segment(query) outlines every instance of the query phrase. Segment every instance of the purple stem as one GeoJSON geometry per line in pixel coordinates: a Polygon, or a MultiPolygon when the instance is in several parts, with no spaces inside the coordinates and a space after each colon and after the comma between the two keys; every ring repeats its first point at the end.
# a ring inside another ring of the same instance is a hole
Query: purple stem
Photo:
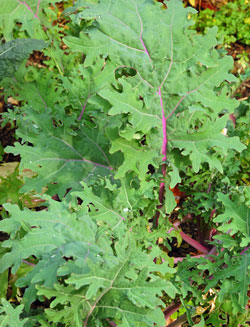
{"type": "Polygon", "coordinates": [[[180,308],[181,304],[182,303],[178,301],[177,303],[173,303],[168,306],[164,311],[164,315],[166,320],[174,313],[180,308]]]}
{"type": "MultiPolygon", "coordinates": [[[[161,92],[161,88],[159,86],[158,93],[159,97],[160,95],[160,103],[162,114],[162,124],[163,136],[162,151],[163,157],[163,161],[166,161],[167,157],[167,144],[168,140],[167,138],[166,123],[166,119],[164,109],[162,96],[161,92]]],[[[166,174],[166,171],[165,172],[166,174]]]]}
{"type": "MultiPolygon", "coordinates": [[[[162,122],[163,138],[162,149],[163,159],[162,170],[162,174],[165,178],[166,172],[166,164],[165,162],[167,158],[167,142],[168,144],[166,125],[166,119],[164,109],[162,96],[161,91],[161,87],[159,87],[158,90],[158,94],[160,97],[160,103],[162,114],[162,122]]],[[[161,208],[163,204],[165,187],[165,182],[161,182],[160,185],[159,195],[159,199],[160,205],[156,208],[159,209],[160,209],[161,208]]],[[[155,219],[155,225],[157,228],[158,224],[158,221],[160,214],[159,210],[156,212],[155,219]]]]}
{"type": "Polygon", "coordinates": [[[107,320],[109,324],[109,326],[114,327],[118,326],[117,325],[115,322],[111,321],[108,319],[107,320]]]}
{"type": "Polygon", "coordinates": [[[246,247],[239,253],[242,255],[249,249],[250,249],[250,246],[246,247]]]}
{"type": "Polygon", "coordinates": [[[136,8],[136,12],[140,22],[140,41],[143,47],[144,51],[148,57],[151,62],[152,62],[152,60],[150,56],[146,46],[144,42],[142,37],[143,31],[143,24],[140,14],[139,14],[137,6],[135,4],[136,8]]]}
{"type": "Polygon", "coordinates": [[[36,12],[34,16],[35,16],[35,18],[39,19],[38,14],[41,0],[38,0],[37,5],[36,12]]]}
{"type": "Polygon", "coordinates": [[[172,232],[174,230],[181,224],[192,218],[191,214],[188,214],[184,217],[183,217],[182,221],[177,220],[174,224],[173,222],[173,227],[170,228],[167,232],[168,234],[172,232]]]}
{"type": "MultiPolygon", "coordinates": [[[[198,258],[203,257],[207,258],[211,255],[216,255],[216,246],[213,246],[211,250],[206,254],[197,255],[195,256],[191,256],[191,258],[198,258]]],[[[178,262],[182,262],[186,257],[176,257],[178,258],[174,258],[174,263],[177,264],[178,262]]]]}
{"type": "Polygon", "coordinates": [[[90,93],[87,97],[87,98],[83,106],[80,114],[78,118],[78,120],[81,120],[82,117],[86,108],[88,101],[91,96],[90,93]]]}
{"type": "Polygon", "coordinates": [[[22,260],[22,262],[28,265],[33,267],[37,265],[32,263],[31,263],[25,260],[22,260]]]}
{"type": "Polygon", "coordinates": [[[113,168],[109,166],[107,166],[94,162],[84,158],[81,160],[88,163],[90,163],[96,166],[105,168],[111,170],[113,170],[113,168]]]}
{"type": "MultiPolygon", "coordinates": [[[[197,241],[193,239],[182,231],[180,231],[180,234],[184,241],[185,241],[189,244],[195,248],[199,251],[205,254],[209,253],[208,252],[208,249],[197,241]]],[[[173,230],[178,228],[177,227],[183,222],[178,221],[173,224],[173,227],[168,230],[167,233],[169,233],[173,230]]],[[[190,216],[188,214],[185,218],[185,220],[191,219],[190,218],[190,216]]]]}
{"type": "Polygon", "coordinates": [[[230,120],[233,122],[234,128],[236,125],[236,116],[235,118],[234,114],[230,114],[229,116],[230,120]]]}
{"type": "Polygon", "coordinates": [[[197,241],[193,239],[182,231],[180,231],[180,234],[183,239],[184,240],[193,247],[199,251],[206,254],[208,253],[208,249],[197,241]]]}
{"type": "Polygon", "coordinates": [[[140,41],[142,45],[147,56],[148,56],[150,60],[151,62],[151,59],[149,53],[145,44],[142,38],[142,32],[140,36],[140,41]]]}

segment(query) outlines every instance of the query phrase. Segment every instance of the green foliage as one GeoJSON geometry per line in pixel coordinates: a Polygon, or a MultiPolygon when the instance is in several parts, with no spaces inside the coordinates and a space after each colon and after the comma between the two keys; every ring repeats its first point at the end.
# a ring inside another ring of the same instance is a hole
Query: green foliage
{"type": "MultiPolygon", "coordinates": [[[[75,211],[73,203],[69,206],[64,202],[57,202],[48,198],[49,206],[47,211],[33,212],[27,209],[22,211],[15,205],[5,204],[5,208],[12,217],[0,221],[0,230],[12,235],[10,239],[3,242],[2,246],[11,250],[4,254],[0,261],[1,272],[12,266],[12,273],[16,273],[24,259],[34,256],[40,260],[29,273],[17,281],[17,287],[26,287],[23,300],[28,309],[30,304],[40,295],[52,298],[51,307],[46,313],[51,321],[65,323],[65,326],[71,326],[73,321],[75,326],[82,326],[82,321],[87,326],[95,326],[96,319],[101,322],[108,318],[113,318],[129,326],[153,326],[154,321],[164,326],[164,318],[161,310],[155,310],[156,307],[164,303],[158,298],[164,292],[173,298],[177,291],[173,284],[160,278],[155,272],[163,274],[176,272],[166,264],[155,265],[153,259],[161,252],[156,246],[149,252],[138,247],[134,233],[127,231],[119,213],[113,216],[113,221],[102,213],[102,218],[89,215],[87,206],[83,205],[80,210],[75,211]],[[114,244],[111,244],[109,235],[112,231],[109,226],[119,225],[120,233],[124,231],[114,244]],[[64,285],[63,280],[69,285],[64,285]],[[19,234],[18,238],[13,237],[19,234]]],[[[93,195],[93,204],[96,199],[93,195]]],[[[86,196],[83,191],[82,196],[86,196]]],[[[90,199],[85,203],[89,203],[90,199]]]]}
{"type": "Polygon", "coordinates": [[[218,28],[218,38],[222,40],[224,44],[229,44],[237,41],[238,42],[248,45],[250,44],[249,31],[250,22],[249,5],[249,0],[237,0],[235,1],[230,1],[224,5],[217,11],[206,9],[200,12],[197,16],[193,16],[195,23],[194,28],[203,33],[210,27],[217,26],[218,28]]]}
{"type": "MultiPolygon", "coordinates": [[[[65,4],[66,29],[54,22],[59,14],[57,7],[48,6],[51,1],[35,2],[11,2],[6,12],[13,14],[8,22],[5,11],[0,7],[0,19],[3,23],[2,36],[7,41],[15,37],[43,39],[48,47],[42,51],[46,58],[39,67],[21,64],[15,74],[15,79],[5,78],[2,83],[5,96],[13,96],[21,104],[13,110],[3,114],[4,121],[15,121],[17,128],[16,135],[21,141],[4,151],[21,156],[19,180],[16,172],[3,181],[3,187],[10,181],[17,190],[14,201],[3,205],[6,215],[0,222],[0,231],[8,236],[1,242],[0,263],[0,277],[6,282],[6,270],[15,278],[14,287],[21,291],[11,294],[22,304],[15,309],[22,324],[32,327],[38,326],[65,327],[115,326],[137,327],[165,325],[163,310],[169,301],[181,299],[191,326],[194,308],[189,308],[188,303],[206,307],[206,301],[218,301],[213,318],[202,317],[197,326],[203,326],[206,320],[225,320],[227,314],[221,305],[227,297],[233,305],[232,317],[244,316],[247,297],[249,254],[244,247],[249,246],[248,207],[250,196],[247,187],[240,196],[243,184],[237,185],[237,177],[245,173],[242,162],[247,162],[249,117],[246,112],[239,116],[239,129],[230,128],[229,117],[238,106],[238,102],[230,97],[226,84],[238,81],[230,72],[233,62],[231,58],[216,50],[216,29],[210,29],[204,37],[190,29],[192,22],[188,18],[192,10],[183,8],[181,1],[169,0],[166,11],[154,0],[101,0],[97,1],[77,1],[72,8],[65,4]],[[174,258],[168,255],[175,237],[180,238],[178,231],[173,229],[169,219],[176,205],[171,189],[181,182],[190,202],[179,215],[189,213],[203,218],[210,233],[210,225],[218,229],[211,246],[215,246],[218,254],[215,261],[210,257],[192,258],[188,256],[174,268],[174,258]],[[25,202],[18,203],[21,194],[35,195],[45,202],[35,210],[23,208],[25,202]],[[31,308],[40,301],[43,312],[31,308]],[[210,210],[215,208],[217,216],[213,221],[210,210]],[[227,136],[221,132],[228,127],[227,136]],[[231,164],[239,159],[236,168],[231,164]],[[214,293],[205,297],[211,289],[214,293]],[[23,14],[16,17],[15,12],[23,14]]],[[[3,309],[5,320],[7,310],[3,309]]]]}

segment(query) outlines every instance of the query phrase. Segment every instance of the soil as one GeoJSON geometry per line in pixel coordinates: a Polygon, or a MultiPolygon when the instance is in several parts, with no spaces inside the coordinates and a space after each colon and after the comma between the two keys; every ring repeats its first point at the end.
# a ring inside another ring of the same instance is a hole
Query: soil
{"type": "MultiPolygon", "coordinates": [[[[11,126],[11,125],[12,124],[8,123],[4,126],[2,126],[3,119],[2,118],[2,113],[7,112],[10,108],[10,111],[13,107],[13,106],[10,102],[8,103],[5,102],[3,97],[1,97],[0,100],[0,143],[3,147],[4,148],[8,146],[13,146],[16,141],[17,143],[17,140],[15,136],[15,126],[11,126]]],[[[14,156],[13,154],[9,153],[4,153],[3,158],[3,162],[13,162],[20,161],[20,156],[14,156]]]]}

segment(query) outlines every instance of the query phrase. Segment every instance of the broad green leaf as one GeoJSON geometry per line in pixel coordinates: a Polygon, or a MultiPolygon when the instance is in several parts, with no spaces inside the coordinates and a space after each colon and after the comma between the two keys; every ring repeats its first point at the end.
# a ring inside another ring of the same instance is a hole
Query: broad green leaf
{"type": "MultiPolygon", "coordinates": [[[[101,265],[90,264],[90,273],[86,275],[77,275],[73,274],[66,282],[72,284],[77,288],[84,286],[89,285],[86,297],[89,298],[94,296],[98,300],[90,310],[89,312],[92,313],[93,309],[101,311],[101,317],[114,317],[128,321],[128,326],[131,326],[133,316],[134,322],[144,322],[145,326],[151,326],[153,321],[147,314],[147,307],[153,309],[162,303],[158,297],[164,289],[167,293],[171,283],[166,282],[150,275],[149,267],[144,267],[134,280],[129,279],[131,272],[138,269],[136,261],[138,255],[133,238],[131,233],[116,243],[117,258],[120,262],[112,268],[107,270],[101,265]],[[105,309],[105,303],[108,298],[112,298],[111,305],[105,309]],[[146,308],[143,310],[139,310],[138,308],[146,308]],[[141,315],[144,311],[144,317],[141,315]]],[[[89,319],[88,314],[85,323],[86,325],[89,319]]],[[[165,320],[161,319],[162,323],[165,320]]],[[[90,316],[91,325],[92,320],[90,316]]]]}
{"type": "Polygon", "coordinates": [[[125,137],[129,140],[131,140],[136,132],[140,131],[145,134],[153,128],[157,128],[161,123],[161,117],[157,114],[152,114],[148,113],[142,100],[139,100],[139,95],[135,95],[130,84],[129,85],[125,80],[121,81],[123,88],[123,92],[119,96],[111,90],[104,90],[99,93],[102,97],[106,99],[111,103],[112,107],[108,114],[113,115],[124,113],[129,115],[129,121],[131,124],[131,130],[127,129],[125,137]]]}
{"type": "Polygon", "coordinates": [[[163,291],[170,293],[174,297],[177,291],[173,284],[168,281],[161,280],[157,274],[153,274],[152,271],[171,271],[167,264],[160,265],[156,265],[152,262],[156,252],[154,251],[150,254],[145,252],[141,252],[136,246],[133,234],[129,231],[123,239],[115,244],[116,262],[113,262],[112,266],[101,263],[99,264],[88,261],[89,272],[77,274],[73,273],[66,281],[69,286],[55,284],[52,288],[37,285],[38,295],[42,295],[53,299],[50,306],[46,313],[51,321],[65,323],[68,327],[73,321],[75,326],[96,326],[96,319],[104,322],[108,318],[112,318],[119,322],[126,322],[127,326],[153,326],[155,321],[164,326],[164,316],[158,306],[163,304],[159,297],[163,291]]]}
{"type": "Polygon", "coordinates": [[[109,128],[107,131],[108,136],[112,142],[112,146],[109,152],[112,154],[118,151],[122,152],[124,156],[124,160],[122,165],[118,169],[118,173],[114,176],[117,178],[123,178],[127,172],[134,171],[141,180],[145,180],[145,176],[148,171],[148,165],[151,164],[154,166],[158,167],[158,163],[160,162],[159,154],[157,153],[157,149],[152,148],[148,148],[144,149],[136,140],[128,141],[123,138],[119,137],[118,132],[114,129],[109,128]]]}
{"type": "Polygon", "coordinates": [[[25,288],[25,291],[22,302],[25,306],[25,308],[28,312],[31,304],[37,299],[37,294],[36,285],[44,285],[44,287],[52,287],[57,281],[57,272],[60,266],[61,266],[66,262],[62,257],[61,253],[58,251],[56,251],[47,255],[44,252],[43,258],[35,265],[31,271],[24,276],[18,279],[16,283],[17,287],[25,288]]]}
{"type": "Polygon", "coordinates": [[[16,97],[17,100],[22,101],[22,103],[26,103],[30,106],[38,111],[44,111],[45,109],[49,109],[53,110],[59,102],[62,97],[62,93],[58,89],[57,81],[53,78],[54,74],[51,72],[41,70],[37,71],[34,67],[30,67],[26,69],[20,69],[16,75],[16,81],[11,85],[17,94],[16,97]]]}
{"type": "Polygon", "coordinates": [[[117,209],[113,207],[112,203],[110,203],[101,198],[97,196],[92,192],[90,188],[88,188],[86,184],[82,183],[84,187],[84,191],[80,192],[75,192],[71,195],[78,197],[83,200],[83,204],[85,207],[85,211],[87,210],[92,218],[99,224],[103,226],[109,226],[115,234],[121,237],[124,235],[126,219],[126,212],[123,211],[122,208],[117,209]]]}
{"type": "Polygon", "coordinates": [[[31,53],[35,50],[41,50],[46,47],[46,43],[42,40],[28,39],[16,39],[9,42],[0,44],[0,80],[6,77],[13,77],[15,72],[23,61],[28,58],[31,53]]]}

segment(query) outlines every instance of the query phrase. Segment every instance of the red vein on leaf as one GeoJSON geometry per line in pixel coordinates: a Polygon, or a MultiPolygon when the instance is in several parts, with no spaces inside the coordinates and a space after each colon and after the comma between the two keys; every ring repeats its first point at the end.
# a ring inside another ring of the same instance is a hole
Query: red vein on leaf
{"type": "MultiPolygon", "coordinates": [[[[159,86],[158,93],[159,97],[160,95],[160,103],[162,114],[162,124],[163,136],[162,151],[163,157],[163,161],[166,161],[167,157],[167,144],[168,140],[167,138],[166,123],[166,119],[164,109],[162,96],[161,92],[161,88],[159,86]]],[[[165,172],[166,174],[166,171],[165,172]]]]}
{"type": "Polygon", "coordinates": [[[149,53],[147,48],[144,42],[142,37],[143,31],[143,24],[140,14],[139,14],[137,5],[135,4],[133,0],[131,1],[133,2],[136,9],[136,12],[140,22],[140,41],[144,50],[144,51],[148,57],[151,63],[152,63],[152,60],[149,53]]]}
{"type": "MultiPolygon", "coordinates": [[[[167,144],[168,142],[166,124],[166,119],[164,109],[162,96],[161,91],[161,87],[159,87],[158,90],[158,94],[160,98],[160,103],[162,114],[162,130],[163,134],[162,151],[163,156],[162,173],[163,177],[165,177],[166,173],[166,164],[165,162],[167,158],[167,144]]],[[[163,204],[165,187],[165,183],[163,180],[160,184],[159,197],[160,205],[156,208],[159,209],[160,209],[161,208],[163,204]]],[[[160,214],[159,210],[156,212],[155,219],[155,226],[157,227],[158,225],[158,221],[160,214]]]]}
{"type": "MultiPolygon", "coordinates": [[[[158,89],[158,94],[160,98],[160,103],[162,114],[162,124],[163,134],[162,151],[163,157],[162,172],[164,178],[166,174],[166,169],[167,149],[168,140],[167,135],[167,128],[166,123],[167,119],[165,115],[163,101],[161,90],[172,68],[173,62],[174,62],[173,57],[173,29],[174,12],[173,15],[171,19],[170,29],[171,33],[171,57],[169,66],[168,70],[161,83],[158,89]]],[[[163,180],[160,184],[159,197],[160,205],[156,209],[160,209],[163,205],[164,199],[165,186],[165,182],[163,180]]],[[[159,210],[156,212],[155,221],[155,225],[157,228],[158,224],[158,221],[160,214],[159,210]]]]}
{"type": "Polygon", "coordinates": [[[38,14],[41,0],[38,0],[37,5],[36,12],[34,16],[35,16],[35,18],[39,19],[38,14]]]}
{"type": "Polygon", "coordinates": [[[34,267],[37,265],[35,264],[34,264],[26,260],[22,260],[22,263],[26,264],[30,266],[34,267]]]}
{"type": "Polygon", "coordinates": [[[130,255],[130,253],[129,253],[126,259],[123,263],[119,268],[114,277],[113,280],[110,280],[110,286],[105,289],[99,296],[94,303],[90,308],[90,309],[84,322],[84,323],[83,327],[87,327],[88,325],[88,321],[92,313],[95,309],[98,303],[103,297],[104,295],[110,291],[113,287],[113,285],[116,279],[127,262],[128,259],[130,255]]]}
{"type": "Polygon", "coordinates": [[[78,120],[81,120],[82,117],[86,108],[88,101],[91,96],[90,94],[89,94],[83,106],[80,114],[78,118],[78,120]]]}
{"type": "Polygon", "coordinates": [[[88,159],[82,158],[82,161],[92,164],[96,166],[111,170],[113,170],[113,168],[108,166],[103,165],[89,160],[88,159]]]}
{"type": "Polygon", "coordinates": [[[166,118],[167,121],[174,113],[175,113],[179,106],[186,97],[193,93],[197,91],[206,83],[219,72],[216,72],[215,74],[211,76],[206,80],[194,89],[189,91],[184,95],[183,95],[177,103],[173,110],[172,111],[166,118]]]}
{"type": "MultiPolygon", "coordinates": [[[[36,12],[35,15],[33,11],[31,8],[25,1],[17,0],[18,3],[25,6],[27,9],[29,11],[33,14],[36,19],[39,19],[36,12]]],[[[38,4],[40,4],[40,0],[38,0],[38,4]]]]}
{"type": "Polygon", "coordinates": [[[242,255],[248,250],[250,249],[250,246],[246,247],[239,253],[242,255]]]}

